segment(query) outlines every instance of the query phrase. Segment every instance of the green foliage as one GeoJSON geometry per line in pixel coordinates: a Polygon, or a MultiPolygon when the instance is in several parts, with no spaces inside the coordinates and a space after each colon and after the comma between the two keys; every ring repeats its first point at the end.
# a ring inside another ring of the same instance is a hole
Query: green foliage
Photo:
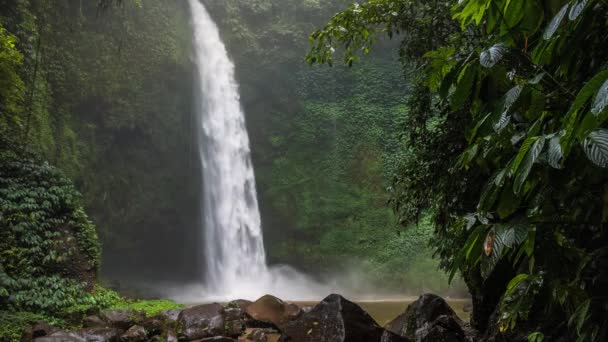
{"type": "MultiPolygon", "coordinates": [[[[498,305],[501,318],[496,323],[504,334],[513,328],[528,329],[532,317],[545,316],[543,332],[549,339],[561,335],[580,340],[603,341],[608,333],[608,326],[603,324],[606,310],[602,287],[608,278],[602,268],[606,260],[605,236],[607,187],[605,135],[606,123],[606,60],[608,56],[605,41],[608,6],[604,1],[558,1],[471,0],[458,2],[447,12],[443,1],[430,6],[437,12],[427,18],[436,25],[442,21],[453,22],[446,13],[461,26],[445,33],[436,45],[426,44],[428,53],[412,54],[410,48],[403,48],[401,54],[415,58],[424,70],[415,95],[410,102],[411,121],[404,131],[419,145],[410,157],[403,160],[403,167],[394,184],[392,204],[405,223],[429,208],[434,208],[436,229],[434,244],[445,268],[462,271],[474,295],[489,295],[494,290],[501,303],[482,300],[475,303],[477,313],[498,305]],[[446,124],[438,130],[424,129],[430,121],[439,119],[446,124]],[[502,226],[518,221],[521,227],[506,236],[502,226]],[[568,317],[568,329],[550,324],[561,320],[568,317]],[[439,174],[425,165],[441,166],[439,174]],[[442,155],[450,141],[454,148],[442,155]],[[450,59],[448,65],[433,60],[450,59]],[[476,280],[480,270],[483,280],[476,280]]],[[[368,26],[384,28],[389,35],[406,23],[420,18],[400,9],[406,7],[425,7],[414,1],[372,0],[337,14],[324,29],[313,33],[309,62],[331,63],[336,45],[344,45],[347,65],[359,49],[366,51],[374,40],[365,31],[368,26]]],[[[426,31],[413,29],[405,36],[404,45],[426,37],[426,31]]],[[[484,319],[474,313],[473,324],[485,331],[484,319]]]]}
{"type": "Polygon", "coordinates": [[[24,329],[36,322],[43,321],[55,326],[60,327],[65,325],[65,321],[45,315],[19,311],[0,311],[0,341],[20,341],[24,329]]]}
{"type": "Polygon", "coordinates": [[[0,134],[5,135],[9,129],[21,122],[21,118],[19,116],[24,94],[24,84],[19,74],[19,69],[23,62],[23,56],[18,50],[16,46],[16,37],[8,32],[0,21],[0,134]]]}
{"type": "Polygon", "coordinates": [[[80,201],[80,196],[71,183],[60,171],[47,163],[28,156],[5,151],[0,153],[0,227],[0,302],[17,309],[28,309],[55,312],[74,305],[91,303],[86,290],[94,286],[96,270],[101,256],[95,228],[84,213],[80,201]]]}

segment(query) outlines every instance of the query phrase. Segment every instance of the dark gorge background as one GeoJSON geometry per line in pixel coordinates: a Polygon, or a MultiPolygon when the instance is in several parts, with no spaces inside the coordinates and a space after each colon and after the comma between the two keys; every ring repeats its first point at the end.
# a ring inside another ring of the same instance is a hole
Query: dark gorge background
{"type": "MultiPolygon", "coordinates": [[[[23,54],[23,64],[14,68],[28,90],[19,104],[30,113],[17,123],[23,127],[22,141],[63,170],[83,194],[85,208],[97,227],[103,247],[102,280],[116,287],[154,288],[156,284],[197,282],[202,275],[199,200],[201,185],[193,101],[193,74],[190,21],[186,1],[124,1],[121,6],[100,10],[95,1],[0,1],[3,28],[17,37],[16,46],[23,54]]],[[[343,67],[311,67],[302,62],[309,45],[306,36],[344,6],[341,1],[213,0],[205,2],[218,24],[235,66],[250,136],[269,263],[286,263],[320,277],[344,277],[344,273],[365,274],[365,280],[396,291],[447,291],[446,277],[439,273],[426,245],[433,229],[425,217],[407,230],[400,228],[387,204],[386,189],[406,148],[400,137],[408,89],[394,41],[383,41],[371,57],[354,69],[343,67]]]]}

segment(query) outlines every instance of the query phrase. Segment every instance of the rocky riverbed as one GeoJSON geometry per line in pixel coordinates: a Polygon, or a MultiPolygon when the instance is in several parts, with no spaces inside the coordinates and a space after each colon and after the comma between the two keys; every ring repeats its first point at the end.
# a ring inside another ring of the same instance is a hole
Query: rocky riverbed
{"type": "Polygon", "coordinates": [[[332,294],[313,306],[304,306],[285,302],[268,294],[255,301],[236,300],[224,305],[216,303],[193,306],[189,308],[165,311],[153,317],[146,317],[145,313],[132,310],[115,310],[92,313],[82,321],[83,328],[71,331],[59,330],[43,322],[38,322],[24,332],[21,342],[111,342],[116,341],[133,342],[156,341],[170,342],[177,341],[204,341],[227,342],[231,341],[282,342],[405,342],[410,341],[433,342],[476,341],[475,332],[464,322],[442,298],[431,294],[423,295],[408,306],[406,310],[383,327],[358,305],[336,294],[332,294]]]}

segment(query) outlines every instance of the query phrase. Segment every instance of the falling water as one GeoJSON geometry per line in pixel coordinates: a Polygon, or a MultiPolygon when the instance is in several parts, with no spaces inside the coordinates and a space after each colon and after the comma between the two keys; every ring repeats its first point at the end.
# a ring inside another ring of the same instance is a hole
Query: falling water
{"type": "Polygon", "coordinates": [[[203,198],[203,207],[205,234],[206,286],[217,295],[230,291],[232,285],[252,281],[267,271],[255,183],[254,173],[251,162],[249,140],[245,125],[245,121],[239,98],[238,86],[234,77],[234,67],[221,40],[217,27],[199,0],[190,0],[194,29],[194,41],[201,93],[197,107],[200,117],[200,133],[199,147],[202,163],[204,189],[203,198]]]}
{"type": "Polygon", "coordinates": [[[204,243],[203,247],[206,266],[205,283],[205,298],[222,299],[247,298],[254,299],[266,293],[301,298],[311,297],[313,292],[321,291],[313,282],[287,267],[271,268],[267,267],[250,149],[243,111],[240,102],[238,88],[234,75],[234,66],[220,37],[217,27],[200,0],[189,0],[192,13],[192,23],[194,31],[194,45],[200,92],[196,109],[199,116],[199,150],[202,162],[203,190],[204,243]]]}

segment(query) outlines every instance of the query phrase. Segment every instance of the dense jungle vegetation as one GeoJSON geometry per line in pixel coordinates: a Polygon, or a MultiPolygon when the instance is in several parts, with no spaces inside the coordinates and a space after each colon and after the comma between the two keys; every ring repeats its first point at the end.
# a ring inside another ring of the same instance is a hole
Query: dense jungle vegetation
{"type": "MultiPolygon", "coordinates": [[[[411,295],[427,291],[460,295],[463,281],[473,300],[472,326],[490,340],[569,341],[604,341],[608,336],[607,268],[608,168],[608,3],[603,0],[471,0],[450,1],[370,0],[354,3],[330,0],[210,0],[204,1],[218,24],[235,65],[250,136],[269,263],[289,264],[319,277],[354,271],[372,285],[411,295]]],[[[154,295],[158,282],[189,283],[201,275],[199,195],[202,186],[193,125],[193,66],[188,7],[184,1],[141,0],[103,1],[0,0],[0,339],[17,339],[24,325],[43,319],[64,327],[74,324],[92,308],[133,307],[153,312],[180,306],[170,301],[129,301],[103,285],[125,294],[154,295]]]]}

